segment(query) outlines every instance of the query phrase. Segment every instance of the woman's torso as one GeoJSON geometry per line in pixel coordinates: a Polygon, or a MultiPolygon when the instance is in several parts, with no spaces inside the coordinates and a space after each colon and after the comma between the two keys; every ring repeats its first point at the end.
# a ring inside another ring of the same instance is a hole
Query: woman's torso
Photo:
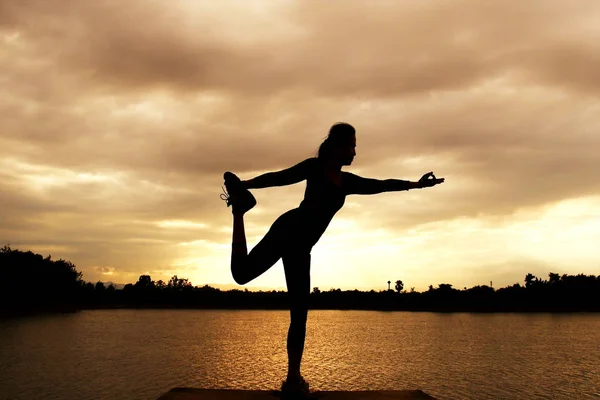
{"type": "Polygon", "coordinates": [[[315,158],[306,179],[306,186],[304,198],[298,208],[290,211],[296,214],[302,227],[308,231],[307,234],[313,237],[315,243],[324,232],[335,215],[343,206],[345,202],[346,193],[344,186],[343,171],[338,177],[337,182],[335,182],[333,177],[329,177],[326,172],[325,166],[321,160],[315,158]]]}

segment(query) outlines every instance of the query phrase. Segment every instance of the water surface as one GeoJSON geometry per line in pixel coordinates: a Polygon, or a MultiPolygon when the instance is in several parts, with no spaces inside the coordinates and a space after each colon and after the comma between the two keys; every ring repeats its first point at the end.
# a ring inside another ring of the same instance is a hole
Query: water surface
{"type": "MultiPolygon", "coordinates": [[[[439,399],[600,399],[600,314],[452,314],[356,311],[310,311],[303,371],[313,390],[420,389],[439,399]]],[[[159,310],[98,310],[66,315],[35,317],[0,322],[0,398],[13,400],[48,399],[137,399],[151,400],[175,386],[211,388],[274,389],[279,387],[287,369],[285,343],[289,314],[283,311],[159,310]]]]}

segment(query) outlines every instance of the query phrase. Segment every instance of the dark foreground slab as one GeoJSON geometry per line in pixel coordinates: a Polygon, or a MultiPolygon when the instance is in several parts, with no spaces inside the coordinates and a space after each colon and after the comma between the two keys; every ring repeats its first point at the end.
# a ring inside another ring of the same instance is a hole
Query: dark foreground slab
{"type": "MultiPolygon", "coordinates": [[[[224,389],[220,390],[212,389],[174,388],[157,399],[160,400],[276,400],[282,398],[281,393],[277,391],[253,390],[232,390],[224,389]]],[[[413,391],[316,391],[311,393],[308,398],[313,400],[317,399],[322,400],[435,400],[434,398],[419,390],[413,391]]]]}

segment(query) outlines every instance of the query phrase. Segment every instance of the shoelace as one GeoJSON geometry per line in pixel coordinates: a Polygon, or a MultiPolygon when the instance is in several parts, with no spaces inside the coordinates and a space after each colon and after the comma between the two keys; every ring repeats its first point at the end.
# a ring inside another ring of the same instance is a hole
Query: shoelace
{"type": "Polygon", "coordinates": [[[220,198],[226,202],[228,208],[231,204],[230,197],[231,197],[223,186],[222,187],[223,192],[224,193],[220,194],[220,198]]]}

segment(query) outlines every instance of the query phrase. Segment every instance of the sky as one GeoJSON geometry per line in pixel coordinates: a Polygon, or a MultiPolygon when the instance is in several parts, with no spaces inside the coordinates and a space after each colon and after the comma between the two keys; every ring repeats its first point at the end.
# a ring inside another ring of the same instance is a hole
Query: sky
{"type": "MultiPolygon", "coordinates": [[[[72,261],[86,281],[135,282],[142,273],[165,281],[175,274],[197,284],[236,288],[230,272],[232,214],[220,197],[223,171],[232,171],[243,179],[286,168],[315,155],[331,124],[344,120],[357,129],[357,158],[346,170],[369,178],[417,180],[430,170],[447,181],[433,188],[364,196],[350,196],[312,252],[311,287],[387,290],[387,281],[403,280],[406,289],[426,290],[429,284],[451,283],[456,289],[492,283],[496,288],[522,282],[527,272],[545,278],[549,272],[600,274],[600,31],[598,0],[492,0],[362,1],[182,0],[106,1],[0,0],[0,243],[72,261]]],[[[259,204],[245,216],[249,248],[254,247],[279,215],[301,203],[305,182],[291,186],[253,190],[259,204]]],[[[251,289],[286,288],[280,262],[245,287],[251,289]]]]}

